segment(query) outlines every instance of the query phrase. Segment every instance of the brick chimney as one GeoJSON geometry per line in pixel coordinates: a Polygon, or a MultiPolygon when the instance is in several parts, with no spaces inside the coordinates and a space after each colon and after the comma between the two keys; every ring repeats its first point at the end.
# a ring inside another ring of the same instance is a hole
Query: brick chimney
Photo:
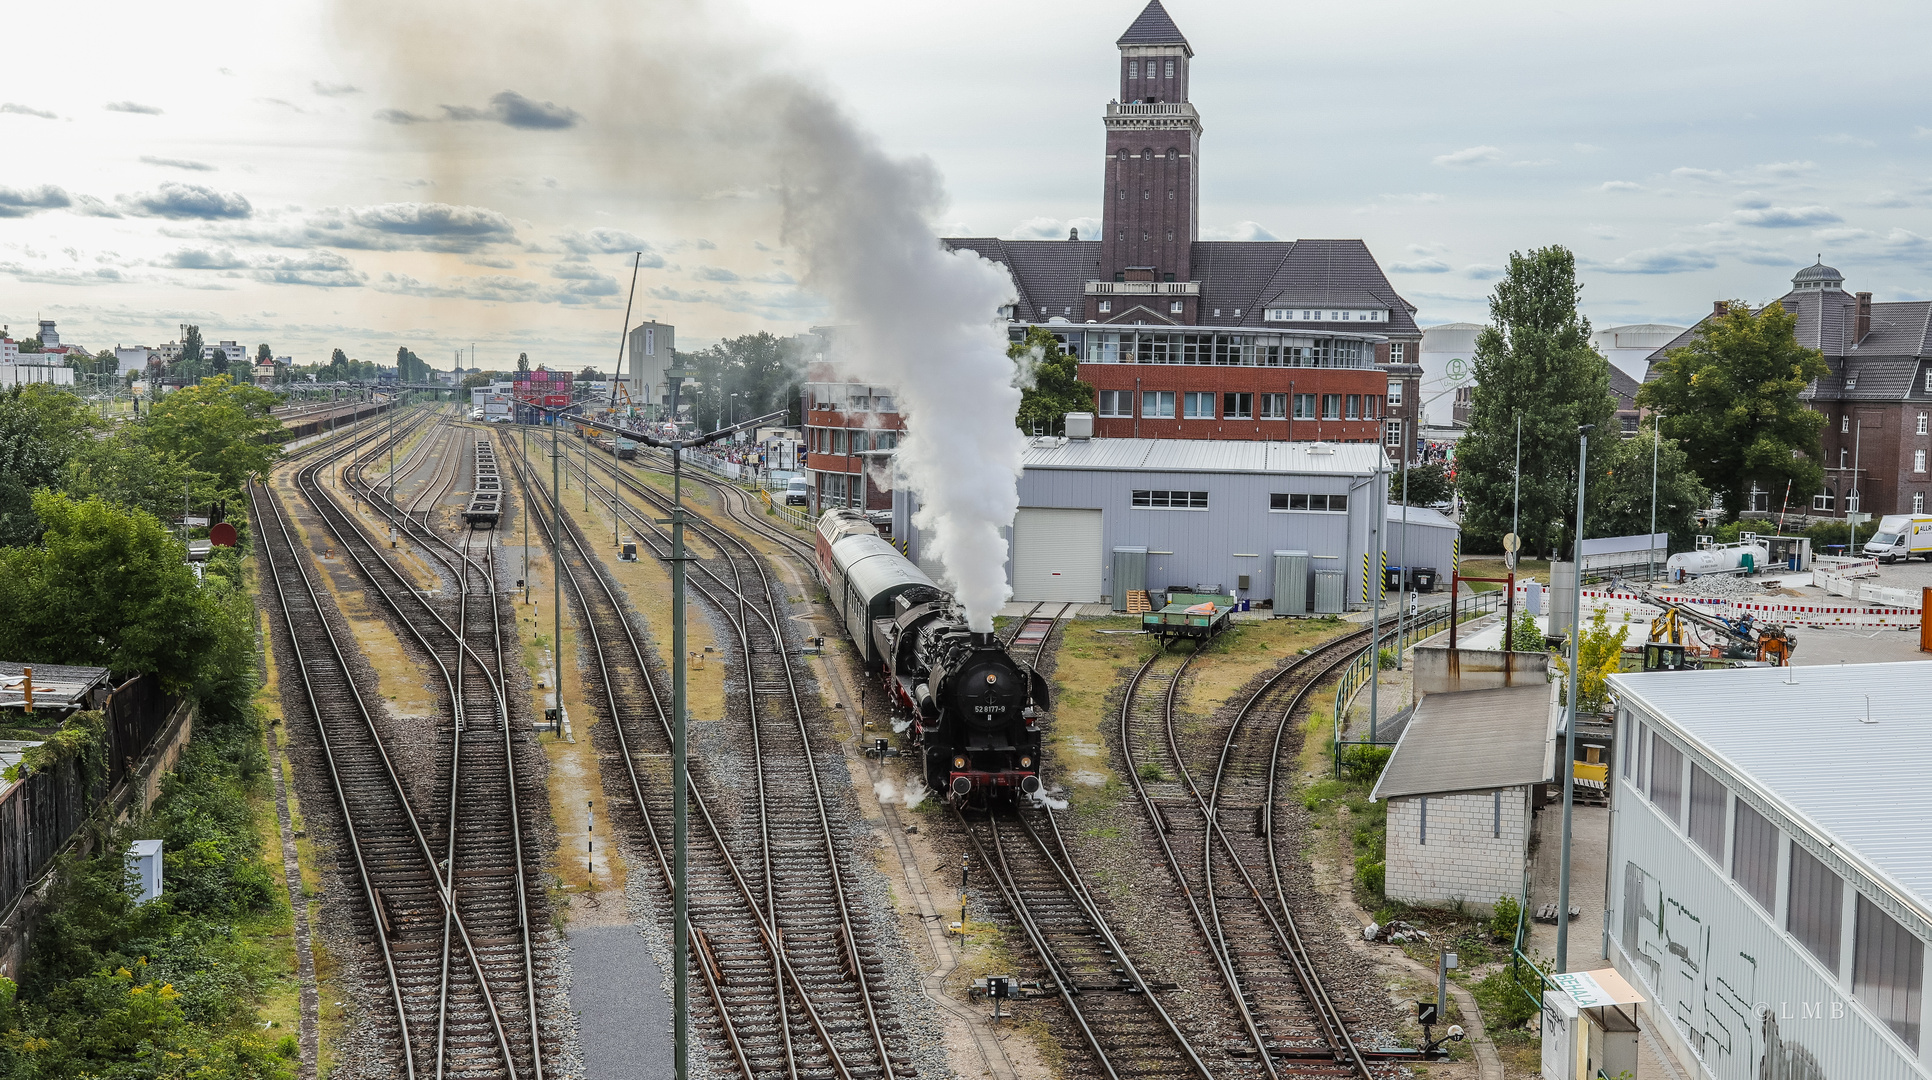
{"type": "Polygon", "coordinates": [[[1724,300],[1718,300],[1713,302],[1712,318],[1721,318],[1728,313],[1729,306],[1729,302],[1724,300]]]}
{"type": "Polygon", "coordinates": [[[1855,294],[1856,300],[1856,313],[1854,343],[1860,342],[1871,331],[1872,313],[1872,292],[1859,292],[1855,294]]]}

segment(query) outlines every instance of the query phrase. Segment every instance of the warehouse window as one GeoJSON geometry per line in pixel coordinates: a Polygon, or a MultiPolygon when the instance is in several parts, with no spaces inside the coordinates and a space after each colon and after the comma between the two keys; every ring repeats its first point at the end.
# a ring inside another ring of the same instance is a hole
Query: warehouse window
{"type": "Polygon", "coordinates": [[[1132,391],[1103,390],[1098,392],[1098,415],[1102,417],[1128,417],[1132,415],[1132,391]]]}
{"type": "Polygon", "coordinates": [[[1690,781],[1689,833],[1694,842],[1722,866],[1724,853],[1724,825],[1727,791],[1723,784],[1700,767],[1692,764],[1690,781]]]}
{"type": "Polygon", "coordinates": [[[1184,418],[1193,419],[1215,419],[1214,400],[1215,396],[1213,392],[1184,392],[1183,397],[1184,418]]]}
{"type": "Polygon", "coordinates": [[[1258,415],[1262,419],[1285,419],[1287,414],[1287,403],[1288,395],[1279,393],[1264,393],[1258,395],[1260,411],[1258,415]]]}
{"type": "Polygon", "coordinates": [[[1499,789],[1493,793],[1494,804],[1493,809],[1492,838],[1500,838],[1500,823],[1502,804],[1502,791],[1499,789]]]}
{"type": "Polygon", "coordinates": [[[1254,393],[1225,393],[1223,397],[1223,417],[1227,419],[1251,419],[1254,415],[1254,393]]]}
{"type": "Polygon", "coordinates": [[[1136,508],[1208,510],[1208,491],[1153,490],[1134,490],[1132,494],[1132,506],[1136,508]]]}
{"type": "MultiPolygon", "coordinates": [[[[1622,721],[1622,741],[1618,746],[1630,746],[1635,744],[1632,734],[1637,722],[1628,713],[1624,713],[1622,721]]],[[[1633,772],[1633,755],[1626,753],[1617,755],[1621,758],[1621,774],[1624,779],[1628,780],[1632,778],[1633,772]]]]}
{"type": "Polygon", "coordinates": [[[1427,838],[1427,812],[1428,798],[1424,796],[1418,800],[1419,806],[1419,846],[1426,846],[1427,838]]]}
{"type": "Polygon", "coordinates": [[[1322,419],[1329,420],[1336,420],[1341,419],[1342,401],[1342,395],[1336,394],[1323,394],[1322,399],[1322,419]]]}
{"type": "Polygon", "coordinates": [[[1354,420],[1362,418],[1361,405],[1362,395],[1351,394],[1346,396],[1345,418],[1350,420],[1354,420]]]}
{"type": "Polygon", "coordinates": [[[1299,494],[1277,493],[1270,495],[1270,512],[1304,511],[1321,512],[1347,512],[1347,494],[1299,494]]]}
{"type": "Polygon", "coordinates": [[[1295,394],[1293,419],[1316,419],[1316,394],[1295,394]]]}
{"type": "Polygon", "coordinates": [[[1836,977],[1839,970],[1843,891],[1841,880],[1833,871],[1794,842],[1791,846],[1790,873],[1787,900],[1786,929],[1836,977]]]}
{"type": "Polygon", "coordinates": [[[1854,994],[1916,1052],[1919,1048],[1924,947],[1918,939],[1861,894],[1857,899],[1853,984],[1854,994]]]}
{"type": "Polygon", "coordinates": [[[1775,826],[1740,798],[1736,804],[1732,843],[1732,879],[1759,903],[1767,913],[1775,913],[1779,833],[1775,826]]]}
{"type": "Polygon", "coordinates": [[[1637,726],[1637,736],[1635,745],[1638,749],[1638,758],[1635,781],[1636,786],[1640,789],[1645,789],[1648,774],[1649,756],[1647,725],[1640,722],[1637,726]]]}
{"type": "Polygon", "coordinates": [[[1171,391],[1144,391],[1142,395],[1142,416],[1149,418],[1174,418],[1175,394],[1171,391]]]}
{"type": "Polygon", "coordinates": [[[1674,823],[1682,821],[1682,752],[1665,740],[1661,732],[1652,732],[1651,768],[1649,793],[1652,801],[1674,823]]]}

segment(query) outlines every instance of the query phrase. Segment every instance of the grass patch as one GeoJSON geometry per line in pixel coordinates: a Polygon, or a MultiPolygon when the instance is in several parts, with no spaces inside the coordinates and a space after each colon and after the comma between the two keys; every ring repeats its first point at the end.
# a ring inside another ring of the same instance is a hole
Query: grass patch
{"type": "Polygon", "coordinates": [[[1138,617],[1116,616],[1096,619],[1079,619],[1065,624],[1054,662],[1054,694],[1046,741],[1056,780],[1068,786],[1077,808],[1093,803],[1108,805],[1118,798],[1122,788],[1111,761],[1107,739],[1118,717],[1108,695],[1156,648],[1152,638],[1130,633],[1104,633],[1139,629],[1138,617]]]}
{"type": "MultiPolygon", "coordinates": [[[[1500,557],[1472,557],[1465,555],[1459,561],[1459,572],[1466,576],[1502,578],[1507,576],[1510,572],[1500,557]]],[[[1550,564],[1548,560],[1526,559],[1520,561],[1515,572],[1519,582],[1533,580],[1549,583],[1550,564]]],[[[1489,582],[1471,582],[1469,586],[1475,592],[1497,591],[1503,588],[1501,584],[1489,582]]]]}

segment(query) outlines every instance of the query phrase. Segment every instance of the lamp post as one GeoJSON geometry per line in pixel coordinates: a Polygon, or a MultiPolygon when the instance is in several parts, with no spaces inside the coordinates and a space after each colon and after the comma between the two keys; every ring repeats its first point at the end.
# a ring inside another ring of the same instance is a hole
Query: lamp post
{"type": "Polygon", "coordinates": [[[1656,531],[1657,492],[1658,482],[1658,459],[1661,441],[1661,424],[1664,414],[1660,411],[1653,422],[1653,469],[1649,531],[1650,536],[1647,542],[1647,580],[1654,581],[1654,547],[1656,531]]]}
{"type": "Polygon", "coordinates": [[[1580,685],[1581,589],[1581,564],[1583,539],[1588,437],[1594,425],[1581,425],[1577,481],[1577,495],[1572,582],[1572,622],[1569,645],[1569,682],[1562,770],[1563,800],[1559,895],[1557,916],[1556,973],[1567,972],[1569,905],[1572,862],[1572,817],[1574,801],[1574,760],[1580,685]]]}

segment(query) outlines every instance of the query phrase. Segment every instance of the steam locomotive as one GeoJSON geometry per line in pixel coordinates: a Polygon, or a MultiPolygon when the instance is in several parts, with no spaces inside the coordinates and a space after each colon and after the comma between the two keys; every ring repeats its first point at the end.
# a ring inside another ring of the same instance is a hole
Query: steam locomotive
{"type": "Polygon", "coordinates": [[[831,510],[820,517],[816,536],[817,572],[847,633],[862,657],[868,674],[881,680],[898,729],[902,723],[920,757],[926,785],[958,802],[987,803],[1039,791],[1040,724],[1050,704],[1045,678],[1009,654],[994,634],[971,632],[952,598],[895,548],[856,510],[831,510]]]}

